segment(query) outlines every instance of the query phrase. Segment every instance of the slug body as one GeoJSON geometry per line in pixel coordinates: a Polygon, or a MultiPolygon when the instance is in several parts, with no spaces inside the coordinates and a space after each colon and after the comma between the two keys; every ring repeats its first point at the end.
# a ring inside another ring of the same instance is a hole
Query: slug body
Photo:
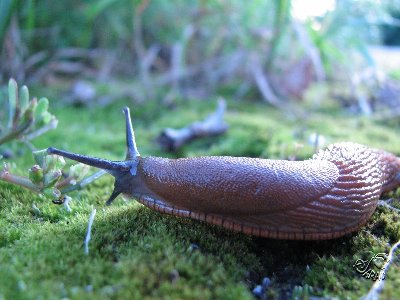
{"type": "Polygon", "coordinates": [[[52,148],[47,149],[49,153],[60,155],[106,170],[116,178],[114,191],[107,203],[111,203],[120,193],[135,197],[138,201],[152,209],[165,213],[200,220],[252,235],[281,239],[316,240],[336,238],[357,230],[366,223],[376,208],[380,195],[397,187],[400,183],[400,159],[390,153],[353,143],[342,143],[334,144],[305,161],[292,161],[234,157],[204,157],[173,159],[153,157],[141,157],[137,150],[130,119],[129,110],[125,108],[127,135],[127,161],[115,162],[71,153],[52,148]]]}

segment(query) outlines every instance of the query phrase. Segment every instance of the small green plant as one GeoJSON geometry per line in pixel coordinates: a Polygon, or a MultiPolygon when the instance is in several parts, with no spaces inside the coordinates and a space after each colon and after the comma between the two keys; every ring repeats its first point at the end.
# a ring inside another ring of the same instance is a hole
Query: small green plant
{"type": "Polygon", "coordinates": [[[0,120],[4,120],[6,122],[0,122],[0,145],[17,139],[29,142],[29,141],[50,130],[56,128],[58,121],[55,116],[48,112],[49,103],[48,99],[43,97],[38,100],[36,98],[30,99],[29,96],[29,91],[27,87],[23,85],[19,90],[17,83],[14,79],[10,79],[8,86],[8,102],[6,106],[0,99],[0,104],[5,108],[1,114],[0,112],[0,120]]]}
{"type": "MultiPolygon", "coordinates": [[[[58,204],[64,203],[70,198],[65,194],[78,189],[80,189],[105,173],[99,172],[85,178],[89,170],[88,166],[81,164],[72,165],[69,169],[65,169],[65,162],[63,158],[55,155],[48,155],[46,150],[33,151],[33,154],[36,164],[29,169],[29,175],[24,177],[12,173],[10,169],[10,165],[4,162],[4,166],[0,171],[0,180],[8,182],[29,189],[58,204]]],[[[0,114],[0,120],[6,120],[0,123],[0,145],[17,140],[27,142],[48,131],[55,128],[58,122],[55,116],[48,112],[49,103],[48,99],[43,97],[38,100],[34,98],[30,100],[28,87],[23,86],[19,89],[15,79],[10,79],[8,86],[8,109],[4,109],[0,114]]]]}
{"type": "Polygon", "coordinates": [[[76,164],[71,166],[67,169],[63,158],[56,155],[48,155],[46,150],[34,151],[33,155],[36,162],[29,170],[29,175],[25,177],[17,175],[11,173],[9,165],[5,163],[3,170],[0,171],[0,180],[15,184],[40,194],[44,198],[52,200],[55,204],[63,204],[69,197],[65,194],[82,188],[94,180],[106,173],[104,172],[97,172],[90,176],[85,177],[88,173],[89,167],[83,164],[76,164]]]}
{"type": "Polygon", "coordinates": [[[306,284],[303,286],[295,286],[293,290],[292,297],[293,300],[306,300],[311,298],[311,295],[313,291],[313,288],[310,286],[306,284]]]}

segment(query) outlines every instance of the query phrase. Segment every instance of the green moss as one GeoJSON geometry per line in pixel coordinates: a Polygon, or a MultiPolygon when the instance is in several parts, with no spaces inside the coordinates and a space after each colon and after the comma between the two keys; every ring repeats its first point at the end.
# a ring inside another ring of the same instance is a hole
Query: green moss
{"type": "MultiPolygon", "coordinates": [[[[86,299],[159,299],[252,299],[251,289],[267,275],[272,281],[267,293],[271,298],[296,296],[306,298],[311,295],[356,299],[367,292],[373,282],[360,276],[352,266],[359,257],[365,259],[375,253],[388,251],[388,244],[400,239],[400,226],[399,215],[384,208],[379,208],[365,227],[357,233],[336,240],[324,241],[281,241],[250,237],[198,222],[159,214],[148,209],[133,201],[125,203],[119,197],[111,207],[103,206],[112,189],[113,179],[107,175],[73,196],[70,214],[61,206],[46,202],[36,195],[0,181],[0,299],[51,299],[55,298],[86,299]],[[94,222],[89,256],[84,254],[83,241],[90,212],[93,206],[99,209],[94,222]],[[40,210],[32,209],[33,204],[40,210]]],[[[343,115],[335,111],[319,110],[301,118],[286,115],[260,103],[228,102],[229,109],[226,118],[230,128],[226,135],[196,141],[182,148],[178,154],[164,154],[154,142],[162,127],[181,127],[194,120],[205,117],[213,108],[209,103],[199,101],[185,102],[181,101],[173,110],[161,110],[155,102],[136,106],[131,110],[140,152],[144,156],[153,155],[166,156],[229,155],[274,158],[308,158],[314,153],[314,146],[309,141],[311,135],[317,133],[325,138],[327,144],[345,140],[359,142],[400,154],[398,135],[399,130],[367,119],[343,115]]],[[[59,128],[33,141],[38,149],[54,146],[85,154],[112,159],[121,159],[124,154],[124,126],[121,110],[124,100],[107,107],[88,110],[59,106],[53,102],[51,111],[60,119],[59,128]]],[[[394,288],[400,284],[399,263],[394,263],[386,276],[384,298],[400,298],[400,293],[394,288]]],[[[15,160],[15,172],[24,174],[33,161],[29,150],[22,147],[25,154],[15,160]]],[[[399,191],[392,193],[390,197],[399,198],[399,191]]]]}

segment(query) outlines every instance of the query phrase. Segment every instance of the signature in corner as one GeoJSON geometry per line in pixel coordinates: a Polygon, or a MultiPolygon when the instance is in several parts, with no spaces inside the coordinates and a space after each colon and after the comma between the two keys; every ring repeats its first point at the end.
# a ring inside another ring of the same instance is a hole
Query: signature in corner
{"type": "Polygon", "coordinates": [[[384,253],[379,253],[375,254],[368,260],[357,259],[355,263],[353,264],[353,268],[365,278],[370,279],[374,281],[379,280],[384,280],[385,278],[385,274],[384,269],[386,261],[387,263],[388,258],[388,254],[384,253]]]}

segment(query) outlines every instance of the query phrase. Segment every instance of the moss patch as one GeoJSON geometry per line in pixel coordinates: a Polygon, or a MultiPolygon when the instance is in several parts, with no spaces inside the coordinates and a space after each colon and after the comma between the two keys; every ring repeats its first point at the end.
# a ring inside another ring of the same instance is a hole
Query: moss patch
{"type": "MultiPolygon", "coordinates": [[[[55,298],[86,299],[141,299],[145,298],[184,299],[252,299],[251,290],[266,276],[273,280],[266,294],[270,298],[314,295],[355,299],[366,293],[373,282],[360,276],[352,266],[359,257],[365,259],[375,253],[388,251],[388,244],[400,239],[400,226],[399,215],[384,208],[377,209],[367,226],[357,233],[336,240],[311,242],[281,241],[249,237],[199,222],[158,214],[133,201],[124,202],[120,197],[112,207],[104,207],[104,201],[111,192],[113,181],[108,174],[81,192],[73,194],[72,213],[67,213],[62,207],[46,202],[36,195],[0,181],[0,299],[51,299],[55,298]],[[89,255],[85,255],[82,247],[89,215],[93,206],[99,209],[94,222],[89,255]],[[32,209],[33,204],[40,210],[32,209]]],[[[154,102],[132,108],[132,115],[140,151],[143,156],[151,155],[177,157],[204,155],[230,155],[286,159],[290,158],[301,159],[310,157],[314,153],[313,134],[323,136],[327,144],[345,140],[363,143],[399,154],[398,129],[353,116],[344,116],[336,111],[320,109],[300,118],[286,115],[262,104],[229,101],[226,119],[231,127],[226,135],[197,141],[183,148],[176,154],[164,154],[154,142],[162,127],[179,127],[207,115],[213,107],[210,103],[193,101],[178,103],[177,108],[161,111],[154,102]]],[[[87,110],[68,107],[61,108],[52,103],[52,110],[60,120],[58,128],[33,142],[38,149],[52,146],[90,155],[112,159],[121,159],[124,153],[124,128],[121,108],[125,103],[121,101],[108,107],[87,110]]],[[[384,298],[400,298],[398,287],[400,280],[399,263],[394,263],[386,276],[384,298]]],[[[15,172],[24,173],[33,161],[29,150],[22,147],[25,154],[15,160],[15,172]]],[[[398,198],[400,193],[392,193],[391,197],[398,198]]]]}

